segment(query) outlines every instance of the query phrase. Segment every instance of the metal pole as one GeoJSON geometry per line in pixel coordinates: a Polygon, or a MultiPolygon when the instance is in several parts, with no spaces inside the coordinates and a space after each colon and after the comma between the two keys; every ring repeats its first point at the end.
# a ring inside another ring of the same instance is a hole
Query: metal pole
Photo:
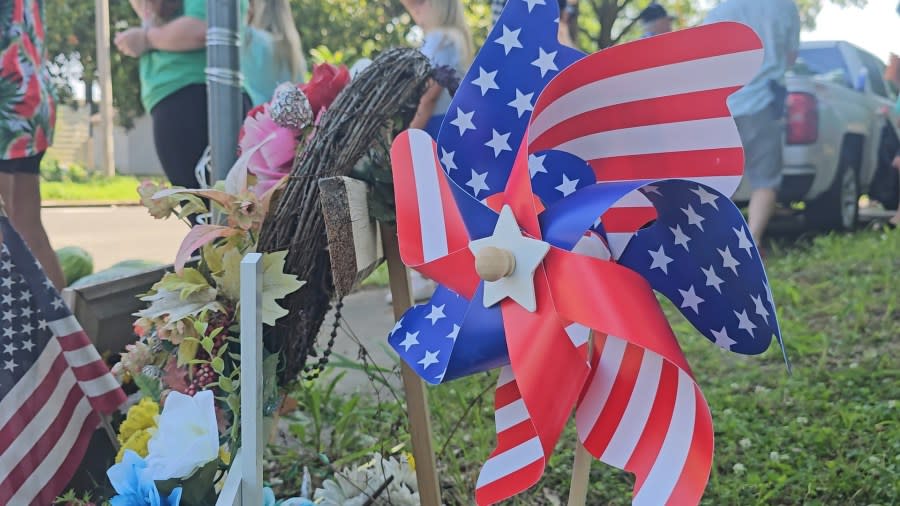
{"type": "Polygon", "coordinates": [[[207,17],[208,21],[207,42],[207,64],[208,118],[212,165],[210,185],[225,178],[237,158],[237,140],[242,118],[242,78],[239,68],[238,32],[240,23],[238,0],[207,0],[207,17]]]}
{"type": "MultiPolygon", "coordinates": [[[[95,11],[97,74],[100,87],[100,130],[102,139],[99,166],[107,176],[115,176],[115,164],[113,138],[114,121],[110,54],[110,39],[109,4],[108,0],[95,0],[95,11]]],[[[85,82],[86,87],[92,86],[93,82],[85,82]]]]}

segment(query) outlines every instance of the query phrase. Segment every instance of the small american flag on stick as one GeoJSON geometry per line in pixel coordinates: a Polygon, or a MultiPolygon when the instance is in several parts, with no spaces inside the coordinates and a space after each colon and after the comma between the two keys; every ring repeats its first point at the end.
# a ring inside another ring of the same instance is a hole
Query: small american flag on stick
{"type": "Polygon", "coordinates": [[[48,505],[63,491],[81,463],[92,435],[101,420],[101,414],[109,414],[125,401],[125,395],[94,347],[6,216],[0,211],[0,374],[0,505],[48,505]]]}

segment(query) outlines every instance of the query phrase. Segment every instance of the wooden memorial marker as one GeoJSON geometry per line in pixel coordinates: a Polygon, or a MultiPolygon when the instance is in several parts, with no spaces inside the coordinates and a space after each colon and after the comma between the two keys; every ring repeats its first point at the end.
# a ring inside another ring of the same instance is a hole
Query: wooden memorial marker
{"type": "MultiPolygon", "coordinates": [[[[319,184],[328,240],[329,253],[332,263],[334,284],[339,295],[346,295],[364,278],[386,259],[388,267],[394,314],[396,321],[412,305],[411,293],[407,271],[401,260],[395,228],[384,227],[379,236],[379,228],[369,214],[367,199],[368,189],[364,182],[345,177],[320,179],[319,184]]],[[[440,485],[437,477],[436,462],[433,446],[429,407],[423,382],[414,371],[404,363],[401,368],[406,400],[417,480],[421,504],[425,506],[441,506],[440,485]]]]}

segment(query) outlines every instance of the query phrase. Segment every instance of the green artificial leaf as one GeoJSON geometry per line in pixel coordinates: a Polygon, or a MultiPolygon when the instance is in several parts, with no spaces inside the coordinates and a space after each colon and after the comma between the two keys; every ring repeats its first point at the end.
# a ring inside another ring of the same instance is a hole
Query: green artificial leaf
{"type": "Polygon", "coordinates": [[[194,316],[206,310],[213,311],[222,311],[223,307],[216,301],[217,291],[207,285],[205,289],[197,291],[185,298],[181,297],[179,293],[165,288],[160,288],[153,294],[144,296],[140,299],[151,304],[145,309],[134,314],[135,316],[147,318],[153,320],[168,316],[167,328],[179,321],[190,316],[194,316]]]}
{"type": "Polygon", "coordinates": [[[171,479],[155,481],[156,487],[161,496],[168,496],[176,488],[180,485],[180,480],[176,478],[171,479]]]}
{"type": "MultiPolygon", "coordinates": [[[[263,364],[263,393],[264,406],[276,406],[273,410],[277,409],[278,395],[277,373],[279,360],[279,355],[275,352],[264,357],[263,364]]],[[[263,415],[270,415],[272,412],[267,412],[263,415]]]]}
{"type": "Polygon", "coordinates": [[[214,343],[213,338],[208,336],[203,338],[200,342],[200,343],[204,350],[205,351],[209,354],[211,354],[214,343]]]}
{"type": "Polygon", "coordinates": [[[159,402],[162,390],[162,386],[159,380],[143,374],[139,374],[133,378],[135,384],[142,393],[156,402],[159,402]]]}
{"type": "Polygon", "coordinates": [[[211,361],[211,366],[217,374],[221,374],[224,369],[224,360],[220,357],[214,357],[211,361]]]}
{"type": "Polygon", "coordinates": [[[181,298],[186,299],[191,295],[211,288],[208,281],[201,272],[194,268],[185,268],[180,275],[173,273],[167,273],[153,288],[157,290],[165,289],[170,291],[179,292],[181,298]]]}
{"type": "Polygon", "coordinates": [[[231,379],[226,376],[220,376],[218,382],[219,386],[223,391],[227,393],[231,393],[235,391],[235,387],[234,383],[231,379]]]}
{"type": "Polygon", "coordinates": [[[235,301],[239,300],[240,294],[240,263],[244,255],[235,247],[229,247],[222,255],[222,268],[214,272],[214,277],[217,287],[223,296],[231,300],[235,301]]]}
{"type": "Polygon", "coordinates": [[[177,365],[180,367],[192,362],[195,358],[199,347],[199,341],[193,338],[189,338],[182,341],[182,343],[178,346],[177,361],[177,365]]]}
{"type": "Polygon", "coordinates": [[[276,302],[294,292],[306,283],[299,281],[296,276],[284,273],[285,259],[288,251],[282,251],[264,254],[262,260],[264,272],[263,277],[262,300],[262,322],[267,325],[274,325],[277,320],[289,312],[276,302]]]}
{"type": "Polygon", "coordinates": [[[216,494],[213,486],[216,472],[218,471],[219,463],[217,458],[196,471],[187,479],[182,481],[182,494],[180,506],[205,506],[215,504],[216,500],[216,494]]]}

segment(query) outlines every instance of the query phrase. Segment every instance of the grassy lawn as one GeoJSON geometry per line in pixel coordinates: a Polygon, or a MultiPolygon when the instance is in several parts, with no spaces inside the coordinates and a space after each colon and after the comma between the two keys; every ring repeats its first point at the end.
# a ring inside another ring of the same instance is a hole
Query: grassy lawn
{"type": "Polygon", "coordinates": [[[139,198],[136,189],[140,182],[137,178],[129,176],[116,176],[111,178],[101,177],[82,182],[66,181],[41,181],[41,198],[45,201],[100,201],[137,202],[139,198]]]}
{"type": "MultiPolygon", "coordinates": [[[[900,288],[896,277],[900,269],[900,232],[884,234],[866,231],[852,235],[819,237],[811,242],[786,248],[772,247],[767,267],[794,372],[789,377],[776,343],[762,356],[744,357],[723,352],[694,331],[669,303],[664,304],[698,381],[708,401],[716,429],[715,461],[703,505],[900,505],[900,415],[900,288]]],[[[429,390],[435,439],[446,504],[472,504],[477,473],[494,445],[493,390],[496,373],[474,376],[429,390]]],[[[333,433],[347,444],[315,449],[308,432],[302,432],[300,444],[334,459],[354,460],[353,454],[368,447],[382,452],[407,439],[402,405],[362,398],[352,408],[356,420],[333,433]]],[[[558,504],[566,499],[575,443],[574,427],[568,428],[540,484],[506,504],[525,505],[558,504]]],[[[592,468],[589,504],[628,505],[633,481],[632,476],[595,461],[592,468]]],[[[323,384],[305,387],[325,393],[321,405],[337,419],[350,401],[327,395],[323,384]]],[[[284,487],[292,486],[292,473],[286,471],[284,487]]],[[[314,458],[305,465],[317,466],[314,458]]]]}
{"type": "Polygon", "coordinates": [[[95,172],[91,172],[80,166],[73,164],[62,164],[53,159],[45,158],[41,163],[41,197],[43,201],[64,201],[68,202],[87,201],[126,202],[138,202],[139,198],[136,189],[140,183],[140,179],[132,176],[118,176],[108,177],[95,172]]]}

